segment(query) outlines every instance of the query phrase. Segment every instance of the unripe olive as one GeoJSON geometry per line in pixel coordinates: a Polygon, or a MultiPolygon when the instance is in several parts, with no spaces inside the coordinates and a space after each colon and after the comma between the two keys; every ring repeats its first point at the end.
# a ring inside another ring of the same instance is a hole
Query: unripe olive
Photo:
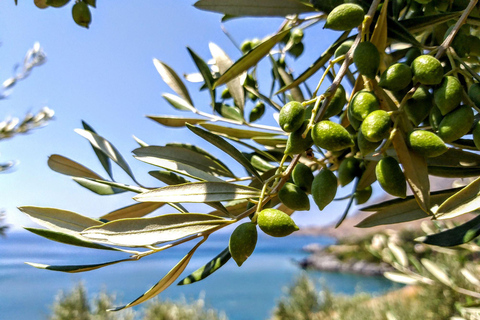
{"type": "Polygon", "coordinates": [[[353,97],[350,102],[349,107],[352,116],[356,118],[357,120],[362,121],[372,112],[376,110],[379,110],[380,106],[378,101],[376,97],[372,92],[366,91],[358,91],[353,97]]]}
{"type": "Polygon", "coordinates": [[[72,8],[72,16],[74,21],[79,25],[88,29],[92,19],[90,10],[85,2],[76,2],[72,8]]]}
{"type": "Polygon", "coordinates": [[[397,91],[401,90],[405,88],[410,84],[412,77],[412,73],[410,67],[405,64],[401,63],[396,63],[387,68],[381,75],[379,85],[384,88],[393,91],[397,91]]]}
{"type": "Polygon", "coordinates": [[[297,58],[303,53],[304,49],[304,45],[302,42],[298,42],[300,43],[295,44],[292,46],[290,48],[287,52],[294,57],[297,58]]]}
{"type": "Polygon", "coordinates": [[[360,161],[353,157],[349,157],[351,158],[345,158],[341,163],[339,167],[337,172],[338,174],[338,180],[340,184],[342,187],[348,185],[351,181],[352,183],[353,179],[361,175],[362,174],[362,170],[360,167],[360,161]]]}
{"type": "Polygon", "coordinates": [[[233,232],[230,237],[229,244],[229,250],[232,257],[234,259],[238,266],[241,266],[248,258],[253,252],[256,246],[258,236],[256,226],[254,223],[248,222],[237,226],[233,232]]]}
{"type": "Polygon", "coordinates": [[[67,4],[70,0],[46,0],[46,4],[49,6],[57,8],[62,7],[67,4]]]}
{"type": "Polygon", "coordinates": [[[381,142],[381,141],[376,142],[372,142],[366,139],[363,134],[361,130],[359,130],[357,134],[357,145],[359,149],[362,156],[365,156],[373,152],[380,146],[381,142]]]}
{"type": "Polygon", "coordinates": [[[297,163],[292,172],[291,176],[293,181],[299,188],[308,193],[312,192],[311,191],[311,188],[314,177],[311,168],[306,165],[300,162],[298,163],[297,163]]]}
{"type": "Polygon", "coordinates": [[[474,117],[472,109],[468,106],[464,105],[459,107],[453,111],[447,114],[442,120],[438,128],[438,136],[444,141],[448,143],[459,139],[469,132],[472,126],[474,121],[474,117]]]}
{"type": "Polygon", "coordinates": [[[253,122],[261,118],[263,115],[265,111],[265,105],[263,102],[259,101],[251,111],[249,117],[249,122],[253,122]]]}
{"type": "Polygon", "coordinates": [[[313,145],[312,130],[309,131],[304,139],[302,136],[308,125],[309,121],[305,120],[301,128],[293,132],[289,135],[284,153],[287,155],[300,154],[313,145]]]}
{"type": "Polygon", "coordinates": [[[445,115],[453,110],[458,107],[458,106],[462,100],[463,90],[462,86],[460,82],[456,77],[451,76],[447,76],[443,78],[440,86],[434,90],[434,100],[436,105],[439,109],[443,115],[445,115]]]}
{"type": "Polygon", "coordinates": [[[304,121],[305,117],[305,107],[299,102],[295,101],[291,101],[284,105],[281,110],[279,116],[279,122],[280,126],[283,130],[287,132],[291,132],[295,131],[301,127],[304,121]]]}
{"type": "Polygon", "coordinates": [[[258,225],[263,232],[271,236],[276,237],[283,237],[288,235],[300,229],[298,227],[290,216],[280,210],[268,208],[263,210],[258,213],[257,220],[258,225]]]}
{"type": "Polygon", "coordinates": [[[404,107],[407,116],[414,125],[417,126],[429,115],[430,111],[433,106],[433,97],[432,95],[425,86],[419,86],[413,95],[406,103],[404,107]]]}
{"type": "Polygon", "coordinates": [[[370,186],[367,187],[361,190],[356,190],[354,195],[356,204],[359,205],[366,203],[370,198],[372,194],[372,187],[370,186]]]}
{"type": "Polygon", "coordinates": [[[303,29],[299,28],[294,28],[296,29],[293,29],[290,36],[294,44],[297,44],[301,42],[304,36],[303,29]]]}
{"type": "Polygon", "coordinates": [[[406,60],[405,63],[410,66],[414,60],[415,59],[422,54],[421,50],[417,47],[411,47],[407,52],[405,56],[406,60]]]}
{"type": "Polygon", "coordinates": [[[228,88],[226,88],[222,91],[221,96],[221,98],[224,99],[230,99],[232,97],[230,92],[228,88]]]}
{"type": "Polygon", "coordinates": [[[356,66],[358,71],[363,75],[371,79],[375,78],[377,72],[379,67],[380,61],[380,54],[377,48],[373,43],[366,41],[360,43],[355,50],[353,56],[353,60],[356,66]]]}
{"type": "Polygon", "coordinates": [[[312,131],[312,136],[314,143],[319,147],[331,151],[338,151],[353,146],[354,142],[348,131],[344,127],[339,124],[330,121],[324,120],[326,121],[321,121],[316,124],[315,125],[312,131]]]}
{"type": "Polygon", "coordinates": [[[347,108],[347,113],[346,111],[347,117],[351,126],[354,130],[358,131],[360,127],[362,122],[356,118],[354,116],[352,113],[352,108],[350,108],[350,103],[349,106],[347,108]]]}
{"type": "Polygon", "coordinates": [[[323,210],[328,204],[332,202],[335,197],[337,190],[338,185],[337,178],[334,173],[329,170],[324,168],[316,175],[313,181],[312,186],[312,196],[316,204],[320,210],[323,210]]]}
{"type": "Polygon", "coordinates": [[[477,107],[480,107],[480,83],[475,83],[471,85],[468,90],[468,95],[469,97],[474,103],[477,107]]]}
{"type": "Polygon", "coordinates": [[[34,3],[38,8],[43,9],[48,8],[47,0],[34,0],[34,3]]]}
{"type": "Polygon", "coordinates": [[[278,194],[279,199],[284,205],[293,210],[299,211],[310,210],[310,204],[309,199],[305,192],[296,185],[292,183],[287,182],[280,190],[278,194]]]}
{"type": "Polygon", "coordinates": [[[349,30],[358,26],[363,22],[364,17],[365,13],[362,7],[359,5],[351,3],[346,3],[338,6],[333,9],[329,14],[326,21],[324,28],[328,28],[334,30],[342,31],[349,30]]]}
{"type": "Polygon", "coordinates": [[[443,140],[434,133],[429,131],[418,130],[412,132],[408,137],[408,142],[412,150],[426,157],[436,157],[446,152],[448,149],[443,140]]]}
{"type": "Polygon", "coordinates": [[[373,142],[378,142],[388,137],[389,135],[390,128],[392,124],[391,118],[387,112],[383,110],[377,110],[369,114],[362,123],[360,128],[366,140],[373,142]]]}
{"type": "Polygon", "coordinates": [[[343,109],[343,108],[347,101],[346,93],[344,87],[340,84],[337,89],[328,106],[323,118],[326,119],[330,118],[330,117],[338,115],[343,109]]]}
{"type": "Polygon", "coordinates": [[[438,84],[442,81],[443,75],[443,68],[439,60],[429,55],[421,55],[413,61],[411,66],[413,75],[414,75],[414,80],[426,85],[434,85],[438,84]]]}
{"type": "Polygon", "coordinates": [[[251,50],[253,46],[252,45],[252,44],[251,40],[245,40],[241,45],[241,51],[244,53],[246,53],[251,50]]]}
{"type": "Polygon", "coordinates": [[[354,42],[353,40],[347,40],[340,44],[339,47],[335,50],[334,57],[337,58],[346,54],[350,49],[354,42]]]}
{"type": "Polygon", "coordinates": [[[402,198],[406,198],[406,182],[405,177],[396,159],[389,156],[382,159],[377,163],[375,171],[377,179],[379,183],[383,190],[392,195],[402,198]]]}

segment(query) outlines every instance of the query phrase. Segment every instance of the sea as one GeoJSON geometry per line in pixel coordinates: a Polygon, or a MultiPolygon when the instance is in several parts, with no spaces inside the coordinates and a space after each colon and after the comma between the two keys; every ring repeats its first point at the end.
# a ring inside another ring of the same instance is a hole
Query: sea
{"type": "MultiPolygon", "coordinates": [[[[131,262],[126,262],[87,272],[73,274],[37,269],[25,264],[25,261],[51,265],[70,265],[102,263],[128,257],[126,253],[121,253],[70,246],[50,241],[25,231],[9,231],[6,238],[0,238],[0,320],[35,320],[46,319],[50,313],[55,297],[60,290],[67,292],[82,281],[91,297],[103,289],[110,293],[115,293],[122,303],[133,301],[161,279],[189,250],[194,245],[189,243],[131,262]]],[[[305,245],[316,243],[323,245],[334,244],[334,239],[326,237],[300,236],[293,235],[283,238],[274,238],[260,233],[257,246],[252,256],[239,268],[232,259],[227,264],[203,281],[184,286],[173,285],[159,295],[160,300],[179,301],[183,300],[190,301],[204,297],[207,306],[224,312],[230,320],[244,320],[268,319],[277,302],[284,296],[287,287],[295,282],[302,273],[306,273],[317,285],[320,290],[325,287],[335,293],[351,295],[360,292],[368,292],[376,296],[399,286],[382,277],[367,277],[356,275],[303,270],[295,263],[308,255],[302,249],[305,245]]],[[[212,235],[196,252],[187,268],[179,279],[189,274],[209,261],[228,245],[229,233],[218,233],[212,235]]]]}

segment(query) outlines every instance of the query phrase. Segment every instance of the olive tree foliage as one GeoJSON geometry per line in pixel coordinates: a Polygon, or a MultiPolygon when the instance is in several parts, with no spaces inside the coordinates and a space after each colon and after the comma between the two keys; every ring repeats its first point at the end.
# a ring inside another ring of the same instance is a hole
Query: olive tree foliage
{"type": "MultiPolygon", "coordinates": [[[[479,103],[477,92],[480,48],[478,44],[479,9],[476,1],[359,0],[346,4],[341,0],[307,2],[298,0],[200,0],[195,4],[196,8],[222,13],[224,22],[244,16],[269,17],[285,17],[277,32],[261,40],[245,42],[241,47],[243,55],[234,61],[216,44],[209,44],[211,57],[201,57],[188,47],[188,52],[199,71],[182,78],[165,62],[155,59],[153,64],[172,92],[162,94],[167,104],[189,115],[154,115],[147,117],[172,130],[188,130],[245,168],[235,173],[221,160],[202,148],[186,143],[169,143],[163,146],[154,146],[136,138],[139,147],[133,151],[134,158],[153,166],[149,174],[158,180],[158,186],[148,187],[137,181],[126,160],[110,142],[85,123],[76,132],[88,140],[109,178],[103,177],[79,163],[60,155],[52,155],[47,162],[52,170],[71,177],[80,186],[100,195],[110,195],[128,192],[133,194],[133,204],[105,214],[98,219],[61,209],[25,206],[19,209],[45,228],[26,228],[31,232],[54,241],[95,249],[125,252],[124,259],[88,265],[51,265],[28,263],[36,268],[65,272],[89,271],[127,261],[135,261],[181,244],[192,243],[191,250],[162,278],[146,292],[130,303],[111,310],[119,310],[137,305],[155,296],[177,281],[192,257],[210,235],[239,221],[244,222],[233,233],[225,249],[200,268],[176,284],[185,285],[204,279],[219,269],[232,258],[239,266],[253,253],[257,239],[257,226],[268,235],[284,236],[298,229],[290,215],[297,210],[309,210],[311,198],[320,211],[328,211],[339,184],[352,188],[347,207],[337,224],[340,228],[354,200],[358,205],[368,201],[373,183],[398,198],[361,208],[372,214],[356,226],[363,228],[422,219],[447,220],[479,209],[480,167],[478,121],[479,103]],[[336,38],[324,52],[313,58],[307,70],[294,71],[295,59],[301,57],[303,49],[303,33],[324,26],[338,31],[336,38]],[[472,178],[471,183],[460,187],[430,192],[429,176],[472,178]],[[196,81],[211,103],[209,107],[195,103],[190,96],[186,83],[196,81]],[[271,66],[271,84],[259,83],[257,65],[260,61],[271,66]],[[111,164],[117,165],[131,177],[132,183],[114,181],[111,164]],[[280,124],[273,126],[261,120],[273,114],[280,124]],[[168,205],[172,213],[155,215],[154,210],[168,205]],[[194,212],[189,212],[183,204],[205,204],[194,212]],[[324,83],[330,85],[325,92],[318,92],[324,83]]],[[[441,246],[455,246],[475,240],[480,232],[480,220],[476,218],[452,230],[448,237],[430,238],[430,243],[441,246]]]]}
{"type": "MultiPolygon", "coordinates": [[[[52,118],[54,112],[47,107],[43,107],[38,113],[34,114],[29,112],[21,119],[14,117],[7,118],[0,122],[0,141],[6,139],[12,138],[17,135],[27,133],[34,129],[46,125],[52,118]]],[[[16,66],[15,66],[13,75],[11,77],[4,81],[0,88],[0,100],[6,100],[12,91],[14,86],[20,81],[28,77],[34,68],[43,64],[46,60],[46,56],[39,43],[35,43],[33,47],[27,51],[22,63],[16,66]]],[[[7,161],[9,162],[0,163],[0,173],[4,173],[9,169],[13,167],[15,163],[14,161],[7,161]]],[[[7,227],[1,223],[4,218],[4,213],[0,211],[0,235],[4,235],[7,227]]]]}

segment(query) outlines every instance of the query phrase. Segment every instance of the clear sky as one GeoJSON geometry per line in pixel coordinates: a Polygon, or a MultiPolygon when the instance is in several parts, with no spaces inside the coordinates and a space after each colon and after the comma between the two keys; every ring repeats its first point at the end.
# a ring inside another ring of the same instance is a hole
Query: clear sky
{"type": "MultiPolygon", "coordinates": [[[[131,151],[138,146],[131,136],[135,135],[151,145],[163,145],[171,141],[197,143],[219,157],[224,157],[220,151],[206,144],[186,129],[170,129],[163,127],[144,117],[146,115],[179,114],[160,97],[163,92],[172,92],[162,80],[153,65],[152,59],[157,58],[171,66],[179,75],[197,71],[186,49],[190,47],[206,60],[210,59],[208,43],[213,42],[220,46],[235,60],[242,55],[220,29],[221,15],[198,10],[191,6],[195,1],[162,0],[124,1],[98,1],[97,8],[92,10],[93,22],[88,30],[75,25],[71,16],[71,4],[61,8],[37,9],[31,0],[20,0],[17,7],[12,0],[0,1],[0,82],[12,76],[14,65],[21,62],[26,52],[38,40],[47,55],[47,63],[33,70],[31,76],[17,85],[8,99],[0,101],[0,119],[10,116],[22,117],[27,111],[36,112],[46,105],[55,111],[55,119],[46,127],[13,139],[0,141],[0,162],[18,159],[19,165],[8,174],[0,174],[0,208],[6,209],[9,223],[14,228],[34,224],[15,208],[26,205],[55,207],[97,217],[117,208],[134,203],[129,194],[102,197],[80,187],[68,177],[52,171],[47,166],[48,155],[61,154],[85,165],[103,176],[107,177],[87,141],[72,130],[81,127],[81,120],[85,120],[101,135],[111,141],[128,161],[139,181],[152,187],[159,184],[146,173],[155,168],[131,158],[131,151]]],[[[263,38],[278,29],[283,19],[262,18],[229,20],[225,25],[238,44],[247,38],[263,38]]],[[[305,53],[295,65],[297,75],[308,67],[328,46],[337,34],[326,32],[319,23],[305,32],[305,53]]],[[[321,213],[316,210],[295,214],[300,225],[326,223],[337,219],[344,208],[336,204],[321,213]]],[[[208,112],[209,97],[206,92],[199,93],[197,84],[189,84],[188,89],[198,107],[208,112]]],[[[118,182],[132,183],[130,178],[114,165],[114,176],[118,182]]],[[[267,82],[271,73],[267,68],[261,77],[267,82]]],[[[233,162],[227,162],[233,170],[243,170],[233,162]]],[[[265,118],[266,123],[274,123],[270,113],[265,118]]],[[[319,74],[312,78],[311,85],[315,87],[319,74]]]]}

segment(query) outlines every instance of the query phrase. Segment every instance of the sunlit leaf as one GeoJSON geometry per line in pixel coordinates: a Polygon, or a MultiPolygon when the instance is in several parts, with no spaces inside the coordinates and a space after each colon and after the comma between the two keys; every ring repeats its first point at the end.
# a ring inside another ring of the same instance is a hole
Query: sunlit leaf
{"type": "Polygon", "coordinates": [[[289,28],[278,33],[263,41],[257,46],[251,50],[234,63],[229,69],[224,72],[220,78],[215,81],[215,86],[219,86],[226,83],[235,78],[255,65],[270,52],[271,49],[289,33],[290,29],[289,28]]]}
{"type": "Polygon", "coordinates": [[[275,94],[281,93],[291,89],[291,88],[296,87],[305,81],[314,74],[321,68],[326,64],[333,55],[338,46],[347,39],[350,31],[346,31],[324,52],[321,55],[313,64],[291,83],[282,88],[277,92],[275,94]]]}
{"type": "Polygon", "coordinates": [[[122,262],[129,261],[134,261],[137,259],[125,259],[113,261],[105,263],[86,265],[68,265],[64,266],[54,265],[49,265],[27,262],[25,263],[36,268],[41,269],[63,272],[72,273],[76,273],[89,271],[97,269],[115,264],[122,262]]]}
{"type": "Polygon", "coordinates": [[[156,154],[151,152],[148,148],[140,148],[133,150],[136,159],[168,170],[198,180],[224,182],[220,178],[203,171],[199,169],[194,166],[176,161],[167,159],[158,158],[156,154]]]}
{"type": "Polygon", "coordinates": [[[480,215],[471,220],[459,226],[437,233],[428,235],[421,240],[423,243],[445,247],[456,246],[470,241],[476,237],[480,235],[480,215]]]}
{"type": "Polygon", "coordinates": [[[98,135],[90,131],[79,129],[75,129],[75,132],[79,134],[85,138],[97,149],[101,151],[112,160],[116,163],[135,181],[133,173],[127,163],[123,157],[118,151],[109,141],[98,135]]]}
{"type": "MultiPolygon", "coordinates": [[[[243,112],[245,101],[245,97],[243,87],[244,77],[242,77],[243,71],[238,73],[233,77],[232,77],[221,84],[226,84],[232,97],[234,101],[236,106],[240,109],[240,114],[243,120],[243,112]]],[[[214,43],[209,44],[210,51],[218,67],[221,74],[223,74],[233,65],[233,61],[229,57],[223,50],[214,43]]],[[[215,83],[214,87],[218,85],[215,83]]]]}
{"type": "Polygon", "coordinates": [[[90,178],[86,178],[74,177],[73,180],[83,187],[97,194],[102,195],[112,195],[122,193],[128,191],[126,190],[121,188],[117,188],[107,184],[103,183],[105,181],[103,180],[91,180],[90,178]]]}
{"type": "Polygon", "coordinates": [[[147,116],[147,118],[151,119],[157,122],[158,123],[168,127],[185,127],[186,123],[189,123],[194,125],[200,123],[205,122],[208,120],[197,118],[189,118],[173,116],[165,116],[161,115],[163,116],[147,116]]]}
{"type": "Polygon", "coordinates": [[[238,122],[238,124],[241,124],[245,122],[245,120],[241,109],[236,106],[233,106],[222,103],[216,103],[213,109],[223,117],[229,119],[234,120],[238,122]]]}
{"type": "MultiPolygon", "coordinates": [[[[373,227],[379,225],[393,224],[431,217],[420,208],[414,196],[408,196],[404,199],[395,199],[383,202],[369,207],[361,208],[362,211],[375,211],[375,213],[369,216],[356,225],[356,227],[365,228],[373,227]]],[[[449,189],[431,193],[431,205],[434,206],[438,205],[454,193],[459,189],[449,189]]]]}
{"type": "Polygon", "coordinates": [[[391,242],[389,242],[388,245],[388,247],[394,256],[398,263],[404,267],[408,267],[408,258],[405,252],[402,248],[391,242]]]}
{"type": "Polygon", "coordinates": [[[183,213],[179,214],[167,214],[156,217],[148,218],[131,218],[112,221],[101,225],[89,228],[80,233],[85,237],[100,242],[115,245],[129,247],[136,247],[147,246],[165,242],[174,241],[192,235],[210,230],[226,224],[232,223],[232,221],[215,216],[197,213],[183,213]]]}
{"type": "Polygon", "coordinates": [[[25,227],[26,230],[45,238],[54,241],[61,243],[82,247],[97,249],[108,250],[118,250],[118,249],[111,247],[106,246],[88,241],[83,237],[81,237],[79,233],[77,236],[57,231],[45,229],[33,228],[29,228],[25,227]]]}
{"type": "Polygon", "coordinates": [[[152,287],[146,292],[135,300],[131,302],[126,305],[108,310],[111,311],[117,311],[137,305],[152,298],[160,293],[170,286],[180,275],[184,270],[188,264],[193,255],[196,250],[206,239],[204,239],[194,246],[188,254],[179,261],[159,282],[152,287]]]}
{"type": "Polygon", "coordinates": [[[386,278],[392,281],[405,284],[417,284],[418,282],[418,280],[407,275],[401,273],[395,272],[385,272],[384,275],[386,278]]]}
{"type": "MultiPolygon", "coordinates": [[[[98,159],[107,173],[112,180],[113,178],[113,174],[110,160],[108,156],[103,152],[97,148],[91,143],[90,143],[98,159]]],[[[85,130],[90,131],[96,134],[96,132],[89,124],[82,120],[82,125],[85,130]]]]}
{"type": "Polygon", "coordinates": [[[185,147],[170,145],[165,146],[151,146],[140,149],[142,154],[143,156],[147,155],[150,157],[181,163],[195,168],[209,174],[216,176],[234,177],[230,171],[216,161],[202,153],[194,151],[185,147]]]}
{"type": "Polygon", "coordinates": [[[48,161],[48,165],[52,170],[62,174],[71,176],[80,177],[87,177],[97,179],[101,179],[103,178],[91,170],[76,162],[68,158],[64,157],[60,155],[54,154],[49,157],[48,161]]]}
{"type": "Polygon", "coordinates": [[[245,169],[251,173],[261,181],[263,181],[256,169],[252,166],[250,162],[246,159],[240,151],[229,143],[219,136],[202,129],[187,124],[187,128],[197,135],[201,137],[207,141],[223,151],[229,155],[243,166],[245,167],[245,169]]]}
{"type": "MultiPolygon", "coordinates": [[[[292,83],[293,83],[293,77],[289,74],[282,68],[277,68],[277,70],[281,78],[285,84],[286,87],[292,83]]],[[[295,87],[291,87],[290,92],[293,98],[293,100],[298,101],[304,101],[305,99],[302,92],[298,86],[293,86],[295,87]]]]}
{"type": "Polygon", "coordinates": [[[173,185],[187,183],[192,182],[183,177],[172,172],[168,171],[149,171],[149,174],[152,176],[168,185],[173,185]]]}
{"type": "Polygon", "coordinates": [[[427,259],[423,258],[422,260],[421,258],[421,262],[426,269],[436,278],[441,282],[446,285],[450,287],[454,285],[452,280],[445,271],[441,268],[435,263],[427,259]]]}
{"type": "Polygon", "coordinates": [[[173,94],[167,93],[163,93],[162,96],[170,105],[179,110],[186,111],[190,111],[194,112],[196,110],[193,106],[192,104],[180,97],[173,94]]]}
{"type": "Polygon", "coordinates": [[[193,103],[187,89],[184,84],[174,70],[164,63],[157,59],[153,59],[153,62],[157,70],[165,83],[181,97],[191,105],[193,106],[193,103]]]}
{"type": "Polygon", "coordinates": [[[19,207],[19,210],[28,215],[35,222],[49,229],[72,235],[76,235],[80,232],[89,227],[102,225],[103,223],[97,220],[89,218],[73,212],[59,209],[42,207],[25,206],[23,207],[19,207]]]}
{"type": "Polygon", "coordinates": [[[209,123],[201,123],[200,126],[210,131],[210,132],[223,134],[234,137],[240,139],[250,139],[254,137],[262,137],[277,136],[279,133],[275,133],[263,131],[250,130],[242,129],[231,127],[227,127],[215,124],[209,123]]]}
{"type": "Polygon", "coordinates": [[[195,3],[194,6],[199,9],[221,13],[231,16],[274,16],[283,17],[287,15],[315,11],[313,7],[307,3],[296,0],[264,0],[260,1],[256,0],[200,0],[195,3]]]}
{"type": "Polygon", "coordinates": [[[464,268],[463,267],[460,271],[465,278],[471,283],[475,286],[480,287],[480,280],[468,270],[464,268]]]}
{"type": "Polygon", "coordinates": [[[219,269],[228,262],[231,257],[231,255],[228,247],[206,264],[195,271],[186,277],[177,284],[180,285],[187,285],[205,279],[219,269]]]}
{"type": "Polygon", "coordinates": [[[252,138],[252,140],[262,145],[267,146],[281,148],[285,148],[288,139],[283,136],[265,137],[261,136],[257,136],[257,137],[252,138]]]}
{"type": "Polygon", "coordinates": [[[132,218],[139,218],[151,213],[165,205],[165,203],[135,203],[135,204],[118,209],[104,215],[99,219],[110,221],[121,219],[132,218]]]}
{"type": "MultiPolygon", "coordinates": [[[[236,200],[228,202],[225,206],[225,207],[228,211],[230,216],[237,216],[241,213],[245,211],[247,206],[248,200],[244,199],[240,199],[242,200],[236,200]]],[[[218,210],[210,212],[207,214],[224,217],[224,215],[222,211],[218,210]]]]}
{"type": "Polygon", "coordinates": [[[480,178],[478,178],[472,182],[443,202],[435,213],[435,217],[438,219],[449,219],[466,213],[471,212],[480,208],[480,178]]]}
{"type": "Polygon", "coordinates": [[[225,201],[244,199],[257,198],[260,196],[260,190],[251,187],[224,182],[195,182],[178,185],[167,186],[142,193],[134,197],[133,200],[144,202],[167,202],[182,203],[199,203],[225,201]]]}

